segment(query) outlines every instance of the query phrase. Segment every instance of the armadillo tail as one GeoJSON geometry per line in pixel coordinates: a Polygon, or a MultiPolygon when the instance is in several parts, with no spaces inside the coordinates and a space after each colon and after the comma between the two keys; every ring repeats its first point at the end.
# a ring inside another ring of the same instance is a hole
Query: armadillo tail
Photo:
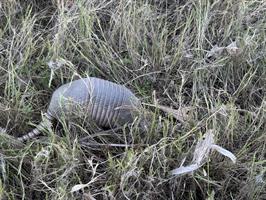
{"type": "Polygon", "coordinates": [[[50,127],[52,125],[51,121],[53,118],[49,113],[45,113],[45,117],[47,119],[45,119],[38,125],[37,126],[37,127],[30,132],[22,136],[17,138],[19,141],[24,142],[31,139],[36,137],[41,134],[41,133],[46,127],[50,127]]]}

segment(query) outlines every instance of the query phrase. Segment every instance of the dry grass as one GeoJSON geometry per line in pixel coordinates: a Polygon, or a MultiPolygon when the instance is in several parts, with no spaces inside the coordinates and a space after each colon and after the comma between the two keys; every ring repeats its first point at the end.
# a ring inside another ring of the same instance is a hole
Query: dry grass
{"type": "Polygon", "coordinates": [[[154,104],[154,91],[156,91],[156,103],[178,110],[185,108],[193,108],[188,118],[180,122],[172,115],[150,106],[145,107],[153,114],[147,131],[141,132],[136,125],[112,132],[90,132],[85,124],[58,122],[54,129],[47,130],[47,136],[28,143],[22,147],[17,147],[11,137],[1,136],[0,145],[0,198],[5,199],[189,199],[266,199],[265,187],[266,156],[266,39],[266,4],[264,0],[253,0],[247,1],[225,0],[177,0],[134,0],[2,0],[0,4],[0,126],[6,128],[9,135],[14,136],[22,135],[33,128],[32,123],[37,124],[41,119],[41,112],[46,110],[52,92],[60,85],[74,79],[88,75],[104,78],[128,86],[146,104],[154,104]],[[171,175],[170,171],[181,165],[182,161],[186,158],[185,164],[190,163],[197,142],[208,129],[214,129],[217,144],[233,152],[237,158],[236,165],[215,152],[204,166],[193,174],[177,177],[171,175]],[[84,144],[78,142],[85,134],[89,139],[84,144]]]}

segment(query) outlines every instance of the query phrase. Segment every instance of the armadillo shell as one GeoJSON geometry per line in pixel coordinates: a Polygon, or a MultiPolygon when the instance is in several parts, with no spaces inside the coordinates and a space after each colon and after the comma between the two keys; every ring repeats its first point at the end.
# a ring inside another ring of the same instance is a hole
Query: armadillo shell
{"type": "Polygon", "coordinates": [[[94,121],[98,126],[105,127],[114,127],[118,125],[122,125],[128,122],[132,122],[134,120],[133,111],[140,105],[140,101],[138,99],[130,90],[123,86],[112,82],[97,78],[90,77],[88,78],[83,78],[66,84],[61,86],[53,93],[50,104],[48,108],[48,113],[55,118],[60,119],[63,115],[67,117],[78,114],[84,114],[94,121]]]}

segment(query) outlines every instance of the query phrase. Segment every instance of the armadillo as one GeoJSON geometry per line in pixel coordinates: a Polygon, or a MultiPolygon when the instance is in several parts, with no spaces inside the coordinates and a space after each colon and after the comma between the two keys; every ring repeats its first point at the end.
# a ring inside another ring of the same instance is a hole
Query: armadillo
{"type": "Polygon", "coordinates": [[[98,78],[92,77],[82,78],[60,86],[52,95],[48,109],[45,115],[47,120],[43,120],[34,130],[23,136],[18,138],[22,142],[35,137],[40,134],[42,129],[48,126],[51,126],[51,122],[54,118],[60,120],[62,116],[72,116],[78,107],[82,113],[83,112],[89,115],[89,119],[95,122],[95,124],[101,127],[111,128],[128,123],[133,122],[134,118],[133,110],[137,110],[140,105],[140,101],[129,89],[122,85],[98,78]]]}

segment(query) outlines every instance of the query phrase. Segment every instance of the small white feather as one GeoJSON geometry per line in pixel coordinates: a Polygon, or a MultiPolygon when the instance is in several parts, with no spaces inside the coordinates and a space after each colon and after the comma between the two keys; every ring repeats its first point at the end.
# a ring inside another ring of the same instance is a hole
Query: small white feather
{"type": "Polygon", "coordinates": [[[210,146],[212,147],[210,148],[214,149],[223,155],[231,159],[233,163],[236,163],[236,156],[234,154],[227,150],[222,147],[215,144],[214,144],[210,146]]]}

